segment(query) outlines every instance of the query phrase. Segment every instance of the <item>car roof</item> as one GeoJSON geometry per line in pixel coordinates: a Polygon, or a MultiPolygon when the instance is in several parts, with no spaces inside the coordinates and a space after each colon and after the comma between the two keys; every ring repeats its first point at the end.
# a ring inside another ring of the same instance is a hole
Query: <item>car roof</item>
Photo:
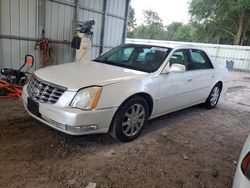
{"type": "Polygon", "coordinates": [[[172,44],[173,43],[169,44],[167,43],[165,44],[161,42],[162,43],[152,42],[135,42],[131,43],[125,43],[128,44],[140,45],[153,46],[164,47],[168,48],[177,49],[193,49],[202,50],[202,49],[195,47],[192,45],[188,45],[172,44]]]}

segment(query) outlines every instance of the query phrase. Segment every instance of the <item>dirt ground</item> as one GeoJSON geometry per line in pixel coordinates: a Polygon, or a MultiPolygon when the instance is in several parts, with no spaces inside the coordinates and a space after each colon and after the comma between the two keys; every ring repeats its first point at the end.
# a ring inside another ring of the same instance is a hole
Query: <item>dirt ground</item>
{"type": "Polygon", "coordinates": [[[250,73],[230,72],[230,87],[223,100],[221,100],[217,108],[212,110],[207,110],[200,106],[196,106],[149,121],[141,137],[131,143],[119,143],[107,135],[96,135],[76,137],[68,136],[52,129],[30,117],[24,110],[21,101],[17,99],[0,100],[0,187],[86,187],[90,182],[96,183],[96,187],[133,187],[196,188],[218,188],[231,187],[233,179],[235,167],[245,140],[250,130],[250,73]]]}

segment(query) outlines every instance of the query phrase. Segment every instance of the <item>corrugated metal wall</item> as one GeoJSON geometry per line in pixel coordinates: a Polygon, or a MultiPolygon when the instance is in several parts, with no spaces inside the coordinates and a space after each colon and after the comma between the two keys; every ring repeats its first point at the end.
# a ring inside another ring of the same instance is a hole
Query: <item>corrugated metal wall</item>
{"type": "MultiPolygon", "coordinates": [[[[21,0],[23,1],[13,0],[9,1],[7,0],[1,0],[0,4],[1,8],[0,13],[0,35],[7,35],[29,37],[37,37],[37,17],[36,13],[37,7],[37,0],[21,0]]],[[[0,65],[7,67],[19,68],[24,58],[25,54],[29,53],[33,55],[37,59],[37,55],[34,49],[34,42],[29,41],[1,38],[0,59],[1,62],[0,65]]]]}
{"type": "Polygon", "coordinates": [[[237,69],[248,71],[250,71],[250,46],[244,46],[224,45],[213,44],[199,43],[182,42],[168,41],[155,40],[139,39],[131,39],[127,38],[125,43],[148,43],[169,44],[190,46],[200,48],[204,50],[209,53],[212,58],[214,58],[217,63],[224,64],[228,61],[234,61],[234,68],[237,69]]]}
{"type": "Polygon", "coordinates": [[[36,64],[35,69],[40,68],[38,52],[34,50],[35,41],[42,36],[42,29],[44,29],[46,38],[50,38],[53,40],[52,47],[54,51],[56,59],[56,64],[74,61],[74,51],[70,46],[70,42],[74,34],[75,19],[82,22],[88,20],[95,20],[92,54],[92,58],[97,57],[100,53],[120,44],[125,40],[125,31],[127,19],[127,12],[129,0],[0,0],[0,68],[5,67],[19,68],[21,63],[23,62],[24,56],[28,53],[35,56],[36,64]]]}
{"type": "Polygon", "coordinates": [[[46,0],[45,3],[45,27],[44,25],[45,33],[45,37],[51,38],[53,40],[61,41],[61,43],[53,43],[52,47],[56,57],[56,64],[59,64],[73,61],[73,48],[72,50],[69,44],[64,44],[63,41],[71,41],[73,35],[74,17],[74,0],[68,0],[63,3],[68,3],[73,5],[71,6],[65,4],[61,4],[57,2],[46,0]]]}

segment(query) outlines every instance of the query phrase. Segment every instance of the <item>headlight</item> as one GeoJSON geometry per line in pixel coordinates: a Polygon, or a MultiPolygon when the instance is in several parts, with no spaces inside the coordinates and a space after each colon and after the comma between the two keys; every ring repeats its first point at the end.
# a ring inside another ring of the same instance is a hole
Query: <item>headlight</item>
{"type": "Polygon", "coordinates": [[[78,108],[84,110],[92,110],[96,107],[100,97],[102,89],[101,87],[95,86],[96,87],[91,87],[82,89],[78,91],[70,105],[72,107],[78,108]]]}

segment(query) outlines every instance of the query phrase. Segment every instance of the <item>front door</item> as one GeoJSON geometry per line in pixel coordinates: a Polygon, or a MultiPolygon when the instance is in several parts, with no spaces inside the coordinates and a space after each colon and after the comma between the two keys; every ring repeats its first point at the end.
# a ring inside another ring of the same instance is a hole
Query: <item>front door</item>
{"type": "MultiPolygon", "coordinates": [[[[183,73],[170,73],[161,75],[160,78],[159,82],[160,92],[159,97],[157,101],[157,112],[158,114],[162,114],[189,106],[193,104],[194,103],[193,90],[193,82],[194,76],[193,71],[188,71],[188,70],[183,73]]],[[[170,67],[173,64],[182,64],[186,66],[186,68],[189,61],[190,61],[189,54],[189,50],[187,49],[181,49],[183,50],[179,50],[175,51],[170,60],[169,63],[170,67]]]]}

